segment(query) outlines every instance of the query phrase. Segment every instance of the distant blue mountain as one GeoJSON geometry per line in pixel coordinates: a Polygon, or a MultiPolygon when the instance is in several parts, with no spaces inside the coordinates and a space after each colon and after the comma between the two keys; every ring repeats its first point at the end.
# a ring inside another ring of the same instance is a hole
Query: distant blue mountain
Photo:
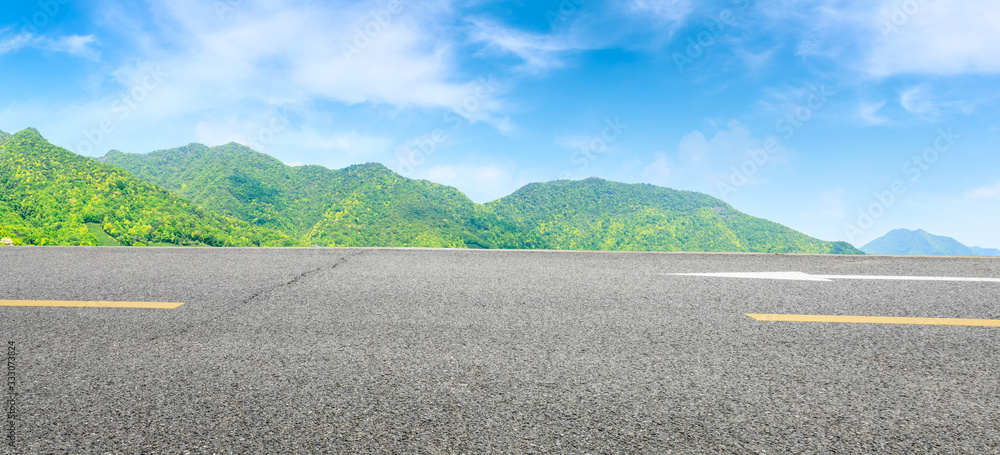
{"type": "Polygon", "coordinates": [[[859,248],[867,254],[898,255],[956,256],[1000,256],[1000,250],[975,247],[969,247],[950,237],[933,235],[921,229],[915,230],[897,229],[859,248]]]}
{"type": "Polygon", "coordinates": [[[970,248],[981,256],[1000,256],[1000,249],[984,248],[974,246],[970,248]]]}

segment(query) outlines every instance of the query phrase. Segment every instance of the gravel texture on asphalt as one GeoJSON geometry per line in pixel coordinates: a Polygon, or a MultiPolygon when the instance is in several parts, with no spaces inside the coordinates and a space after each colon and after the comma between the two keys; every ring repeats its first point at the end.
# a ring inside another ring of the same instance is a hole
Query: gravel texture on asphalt
{"type": "MultiPolygon", "coordinates": [[[[16,448],[19,453],[387,453],[438,454],[479,453],[999,453],[1000,445],[1000,328],[759,322],[743,313],[764,313],[1000,319],[1000,283],[871,281],[810,282],[675,276],[670,273],[792,271],[829,275],[892,275],[1000,277],[1000,259],[727,254],[612,253],[394,249],[8,248],[0,248],[0,300],[86,300],[186,302],[177,309],[54,308],[0,307],[0,343],[16,342],[16,448]]],[[[7,450],[5,411],[0,452],[7,450]]]]}

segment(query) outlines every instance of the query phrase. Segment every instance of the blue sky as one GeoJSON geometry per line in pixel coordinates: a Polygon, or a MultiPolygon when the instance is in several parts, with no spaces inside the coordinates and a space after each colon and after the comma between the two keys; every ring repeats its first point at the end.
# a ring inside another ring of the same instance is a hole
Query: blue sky
{"type": "Polygon", "coordinates": [[[530,182],[595,176],[625,182],[642,182],[710,194],[749,214],[770,219],[825,240],[845,240],[859,246],[895,228],[920,228],[973,245],[1000,248],[1000,79],[1000,7],[991,0],[791,0],[447,1],[265,1],[241,0],[89,1],[45,0],[8,3],[0,13],[0,129],[11,133],[33,125],[53,142],[81,154],[98,157],[111,149],[140,153],[198,142],[215,146],[236,140],[292,164],[319,164],[333,168],[376,160],[405,175],[455,186],[479,203],[499,198],[530,182]]]}

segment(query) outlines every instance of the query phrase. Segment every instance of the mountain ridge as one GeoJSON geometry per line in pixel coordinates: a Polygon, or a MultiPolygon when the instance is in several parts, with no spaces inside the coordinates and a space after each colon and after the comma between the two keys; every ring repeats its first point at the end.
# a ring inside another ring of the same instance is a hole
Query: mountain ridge
{"type": "Polygon", "coordinates": [[[123,170],[79,155],[49,143],[36,129],[28,128],[13,135],[0,145],[0,236],[12,238],[16,244],[49,245],[100,245],[99,237],[111,237],[114,242],[125,245],[171,244],[175,245],[192,244],[218,246],[293,245],[288,237],[275,231],[253,227],[239,220],[223,217],[198,207],[158,186],[135,177],[123,170]]]}
{"type": "Polygon", "coordinates": [[[520,229],[534,232],[540,236],[549,236],[558,249],[590,249],[645,250],[644,246],[654,241],[670,250],[783,252],[812,252],[845,253],[857,251],[845,242],[823,242],[830,246],[825,251],[808,244],[814,239],[777,223],[746,215],[720,200],[703,193],[672,189],[649,184],[629,184],[596,178],[589,178],[579,181],[562,180],[530,184],[503,198],[484,204],[507,218],[522,221],[520,229]],[[585,193],[581,197],[571,198],[585,203],[571,206],[563,200],[553,198],[552,188],[560,188],[569,193],[585,193]],[[608,234],[589,238],[579,232],[594,229],[608,234]]]}
{"type": "Polygon", "coordinates": [[[291,167],[275,158],[235,143],[212,147],[197,143],[143,154],[130,154],[114,150],[95,160],[48,143],[36,129],[29,128],[7,138],[0,146],[0,236],[10,236],[19,244],[52,245],[85,245],[108,244],[141,245],[278,246],[306,245],[356,247],[367,246],[645,251],[709,251],[862,254],[844,242],[824,242],[770,221],[749,216],[708,195],[645,184],[629,184],[594,178],[528,184],[505,197],[478,205],[456,188],[428,181],[405,178],[379,163],[366,163],[335,170],[316,165],[291,167]]]}
{"type": "Polygon", "coordinates": [[[221,146],[209,147],[199,144],[141,154],[109,153],[97,160],[128,170],[140,178],[157,183],[198,204],[227,216],[232,216],[254,224],[287,232],[309,244],[348,246],[368,246],[364,238],[374,239],[381,246],[461,246],[464,238],[476,242],[474,236],[458,227],[427,220],[408,226],[404,214],[420,210],[413,207],[421,204],[441,216],[434,219],[471,217],[473,203],[456,189],[427,181],[405,179],[378,163],[357,164],[336,171],[318,165],[288,166],[277,159],[234,142],[221,146]],[[373,225],[375,212],[388,216],[382,226],[373,225]],[[384,204],[390,200],[396,201],[387,208],[372,207],[372,203],[384,204]]]}
{"type": "Polygon", "coordinates": [[[648,184],[627,184],[595,178],[531,183],[502,198],[478,205],[455,188],[428,181],[403,178],[380,163],[365,163],[333,171],[321,166],[288,166],[277,159],[232,142],[215,148],[198,144],[141,154],[111,152],[97,160],[126,169],[139,177],[157,183],[205,207],[256,224],[284,230],[310,244],[344,246],[438,246],[498,248],[617,249],[657,251],[761,251],[772,252],[861,253],[845,242],[823,242],[778,224],[743,214],[719,199],[700,193],[670,189],[648,184]]]}
{"type": "Polygon", "coordinates": [[[859,248],[867,254],[902,255],[947,256],[1000,256],[1000,250],[967,246],[950,237],[934,235],[922,229],[911,230],[907,229],[895,229],[859,248]]]}

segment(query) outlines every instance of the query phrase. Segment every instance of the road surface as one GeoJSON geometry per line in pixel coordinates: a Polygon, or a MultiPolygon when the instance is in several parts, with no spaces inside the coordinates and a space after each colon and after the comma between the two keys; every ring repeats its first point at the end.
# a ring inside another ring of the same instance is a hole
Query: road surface
{"type": "Polygon", "coordinates": [[[1000,327],[758,320],[746,314],[1000,320],[1000,259],[727,254],[606,253],[373,249],[30,248],[0,248],[0,300],[11,306],[0,306],[0,343],[13,342],[13,389],[0,389],[4,404],[2,450],[8,450],[10,421],[17,453],[802,453],[998,453],[1000,444],[1000,327]],[[675,274],[762,273],[836,278],[807,280],[675,274]],[[148,308],[50,306],[61,302],[148,302],[148,308]],[[987,278],[983,281],[893,280],[893,276],[987,278]],[[878,276],[884,279],[845,279],[841,277],[878,276]]]}

